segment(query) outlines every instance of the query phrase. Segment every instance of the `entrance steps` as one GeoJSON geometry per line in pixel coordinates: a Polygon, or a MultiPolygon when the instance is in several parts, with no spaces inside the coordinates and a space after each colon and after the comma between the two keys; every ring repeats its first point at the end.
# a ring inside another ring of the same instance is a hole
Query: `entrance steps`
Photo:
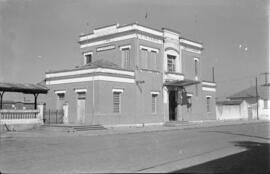
{"type": "Polygon", "coordinates": [[[96,124],[97,125],[72,125],[56,124],[52,124],[48,125],[44,125],[42,126],[58,130],[61,129],[68,132],[81,131],[98,130],[105,130],[106,128],[104,126],[96,124]]]}
{"type": "Polygon", "coordinates": [[[164,126],[170,127],[183,126],[191,125],[196,124],[188,121],[167,121],[169,122],[165,122],[164,126]]]}

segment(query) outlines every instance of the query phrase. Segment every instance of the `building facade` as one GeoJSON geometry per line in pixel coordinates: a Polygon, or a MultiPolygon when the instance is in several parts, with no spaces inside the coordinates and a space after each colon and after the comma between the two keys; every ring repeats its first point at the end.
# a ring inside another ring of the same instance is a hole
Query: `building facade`
{"type": "Polygon", "coordinates": [[[117,24],[94,29],[92,33],[80,36],[79,43],[82,53],[81,65],[73,69],[46,72],[46,84],[50,89],[47,99],[47,107],[60,109],[64,108],[68,113],[64,122],[69,123],[113,125],[162,124],[168,121],[181,121],[212,120],[216,119],[215,108],[215,99],[216,83],[202,80],[202,61],[207,61],[202,59],[203,46],[202,44],[182,37],[180,33],[167,29],[158,30],[143,26],[136,23],[131,25],[120,26],[117,24]]]}
{"type": "Polygon", "coordinates": [[[217,118],[222,120],[229,119],[247,119],[252,120],[250,119],[270,120],[270,99],[269,95],[270,91],[270,83],[266,83],[262,85],[258,85],[256,90],[256,86],[253,86],[242,90],[226,98],[230,100],[221,102],[217,102],[217,118]],[[234,114],[230,111],[232,111],[232,106],[228,107],[226,103],[239,103],[237,108],[236,106],[233,112],[234,112],[234,114]],[[225,114],[229,112],[231,114],[225,114]]]}

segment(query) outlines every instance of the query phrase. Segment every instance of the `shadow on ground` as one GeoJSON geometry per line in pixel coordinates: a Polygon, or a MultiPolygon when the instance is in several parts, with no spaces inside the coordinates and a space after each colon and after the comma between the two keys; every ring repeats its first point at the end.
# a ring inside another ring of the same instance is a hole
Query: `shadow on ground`
{"type": "Polygon", "coordinates": [[[253,138],[257,138],[266,140],[270,140],[270,138],[268,137],[259,136],[246,134],[241,133],[237,133],[228,131],[205,131],[207,132],[222,133],[222,134],[235,135],[247,137],[253,138]]]}
{"type": "Polygon", "coordinates": [[[208,162],[195,166],[179,170],[171,172],[172,173],[270,173],[270,144],[266,143],[262,143],[250,141],[240,141],[236,142],[232,142],[235,146],[242,147],[246,148],[248,150],[243,152],[215,160],[208,162]]]}

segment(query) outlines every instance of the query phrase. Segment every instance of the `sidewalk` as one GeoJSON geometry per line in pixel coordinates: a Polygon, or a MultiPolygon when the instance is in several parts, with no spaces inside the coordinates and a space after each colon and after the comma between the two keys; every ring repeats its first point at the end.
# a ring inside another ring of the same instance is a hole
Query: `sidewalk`
{"type": "Polygon", "coordinates": [[[9,132],[1,133],[0,138],[17,137],[47,137],[70,136],[98,136],[105,135],[128,134],[143,133],[152,132],[169,131],[176,130],[189,129],[202,128],[222,126],[235,125],[249,124],[254,123],[269,123],[268,121],[262,120],[245,120],[223,121],[218,121],[214,120],[216,121],[205,121],[187,122],[182,124],[180,123],[177,124],[172,126],[156,126],[134,127],[118,127],[110,128],[103,130],[99,130],[77,131],[67,131],[66,129],[59,127],[61,128],[51,127],[42,127],[30,130],[18,132],[9,132]]]}

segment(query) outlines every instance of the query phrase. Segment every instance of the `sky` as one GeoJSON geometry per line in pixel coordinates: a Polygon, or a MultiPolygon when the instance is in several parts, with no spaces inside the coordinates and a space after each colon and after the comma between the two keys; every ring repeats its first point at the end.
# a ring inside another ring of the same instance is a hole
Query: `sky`
{"type": "Polygon", "coordinates": [[[202,58],[203,79],[211,81],[212,67],[215,67],[215,79],[217,83],[217,99],[222,99],[238,91],[249,87],[255,84],[255,79],[257,75],[261,84],[264,78],[260,73],[269,72],[268,40],[269,25],[268,18],[269,4],[267,0],[152,0],[31,0],[0,0],[0,82],[27,83],[36,83],[44,80],[46,71],[70,68],[80,65],[80,60],[82,56],[78,41],[80,34],[92,32],[93,28],[118,23],[122,25],[136,22],[140,24],[159,29],[164,27],[179,31],[183,37],[202,42],[204,46],[202,58]]]}

